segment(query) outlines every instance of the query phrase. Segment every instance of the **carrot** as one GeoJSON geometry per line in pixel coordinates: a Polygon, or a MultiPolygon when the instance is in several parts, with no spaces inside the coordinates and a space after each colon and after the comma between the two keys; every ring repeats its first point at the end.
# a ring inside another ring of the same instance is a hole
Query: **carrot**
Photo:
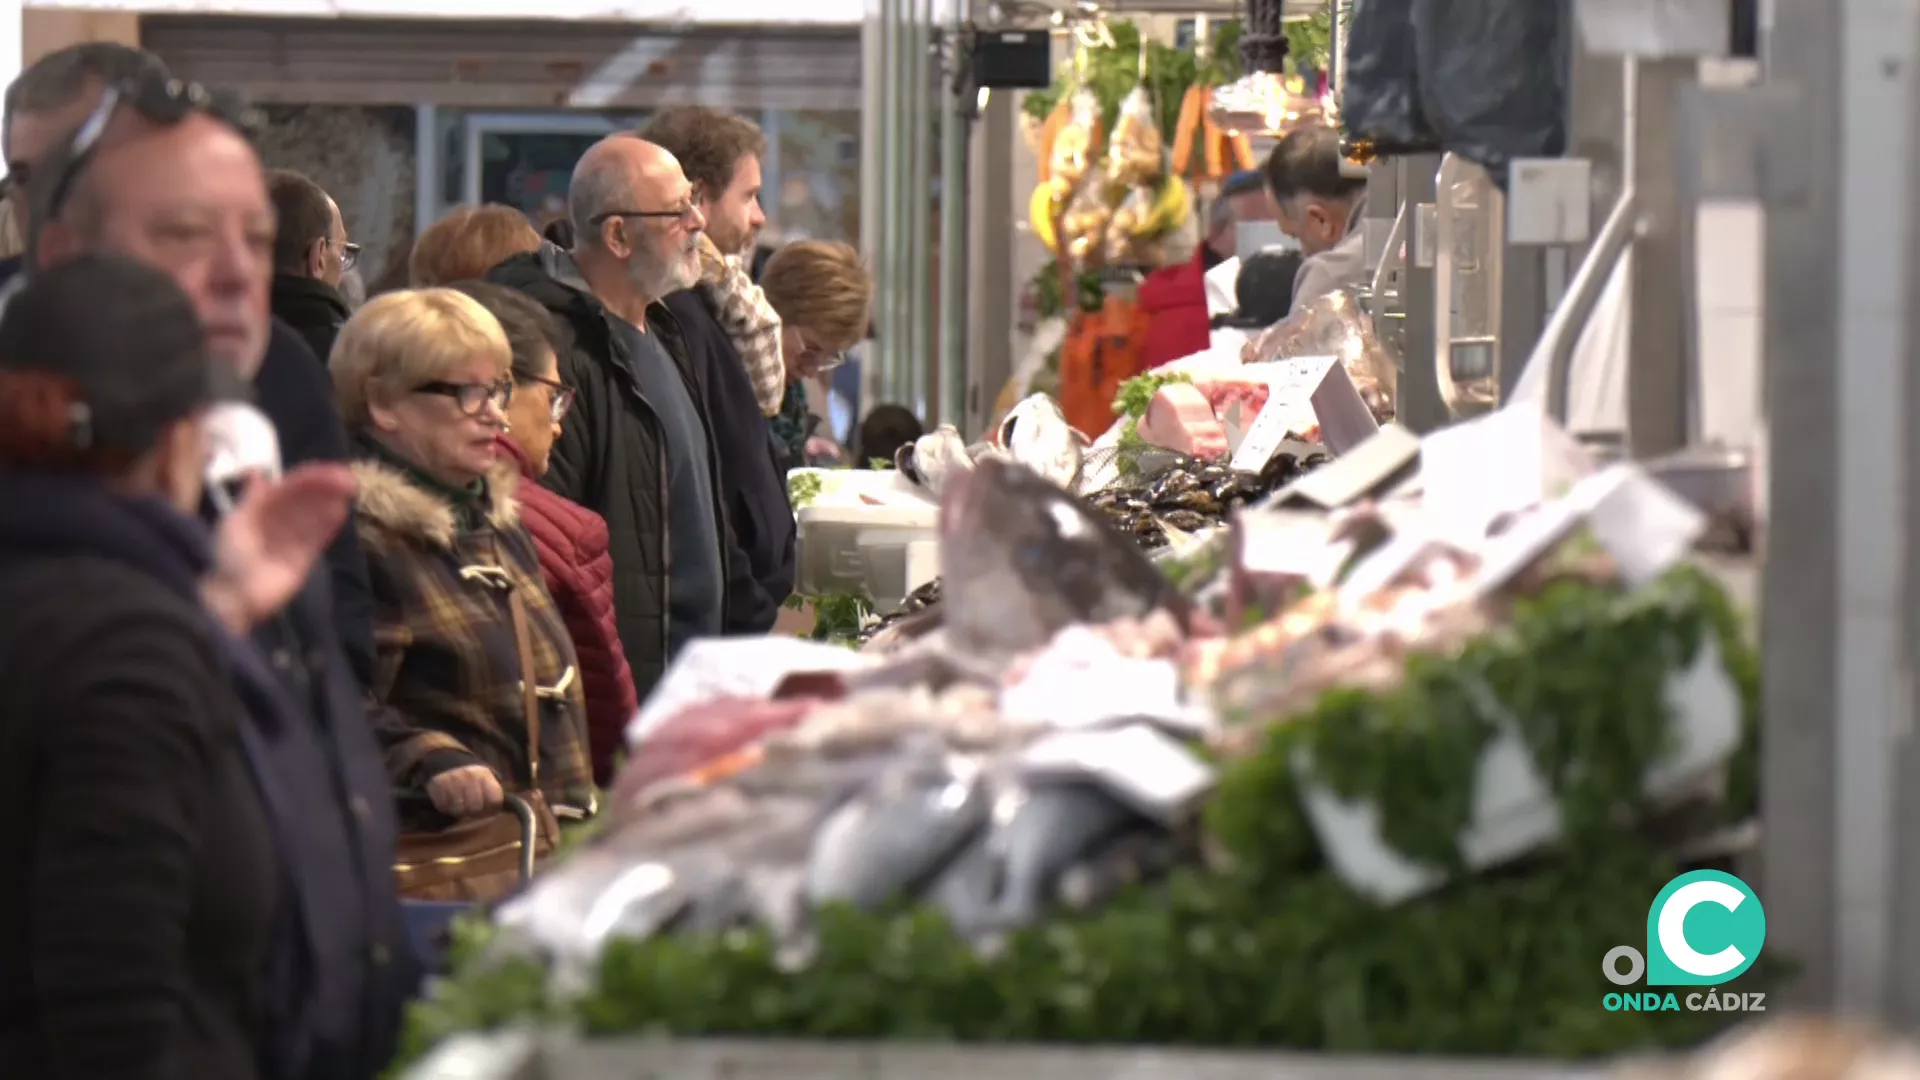
{"type": "Polygon", "coordinates": [[[1053,110],[1049,113],[1040,130],[1038,152],[1038,182],[1045,185],[1051,178],[1052,147],[1057,136],[1070,114],[1069,104],[1071,95],[1063,95],[1053,110]]]}
{"type": "Polygon", "coordinates": [[[1225,134],[1209,114],[1204,121],[1203,136],[1205,147],[1205,178],[1209,180],[1218,180],[1225,175],[1222,160],[1222,144],[1225,134]]]}
{"type": "Polygon", "coordinates": [[[1174,175],[1186,175],[1191,158],[1193,139],[1202,121],[1203,101],[1207,92],[1200,86],[1196,85],[1188,88],[1183,97],[1174,135],[1171,162],[1171,169],[1174,175]]]}
{"type": "Polygon", "coordinates": [[[1255,169],[1257,165],[1249,137],[1245,133],[1237,132],[1230,136],[1232,151],[1236,166],[1236,171],[1255,169]]]}

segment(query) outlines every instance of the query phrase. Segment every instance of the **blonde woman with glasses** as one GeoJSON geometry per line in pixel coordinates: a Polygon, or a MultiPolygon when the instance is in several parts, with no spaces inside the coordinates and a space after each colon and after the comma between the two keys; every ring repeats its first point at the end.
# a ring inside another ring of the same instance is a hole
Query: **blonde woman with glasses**
{"type": "Polygon", "coordinates": [[[516,392],[510,344],[499,322],[480,303],[456,291],[438,288],[391,293],[368,302],[343,328],[330,363],[342,416],[358,444],[356,528],[367,557],[374,608],[376,667],[369,708],[399,800],[402,833],[396,870],[402,894],[416,899],[489,900],[515,885],[523,862],[552,848],[559,818],[581,819],[595,812],[581,680],[568,630],[545,586],[534,545],[519,520],[518,470],[496,454],[516,392]],[[517,816],[530,812],[534,836],[529,844],[517,816]]]}

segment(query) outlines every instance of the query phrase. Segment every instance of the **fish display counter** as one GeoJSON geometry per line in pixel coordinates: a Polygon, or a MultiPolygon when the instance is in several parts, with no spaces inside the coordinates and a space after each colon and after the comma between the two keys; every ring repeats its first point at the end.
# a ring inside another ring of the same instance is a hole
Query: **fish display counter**
{"type": "MultiPolygon", "coordinates": [[[[556,1052],[631,1063],[656,1061],[659,1037],[1155,1047],[1154,1054],[1255,1049],[1531,1059],[1528,1075],[1578,1075],[1551,1063],[1695,1043],[1738,1013],[1627,1009],[1601,958],[1645,939],[1650,904],[1714,834],[1753,809],[1757,674],[1747,621],[1695,554],[1717,532],[1712,515],[1634,464],[1601,462],[1534,410],[1507,409],[1423,438],[1353,416],[1348,390],[1315,404],[1319,431],[1259,431],[1264,403],[1236,439],[1256,446],[1261,468],[1213,471],[1167,447],[1136,446],[1128,475],[1087,488],[1096,450],[1041,401],[1022,407],[982,450],[940,431],[903,451],[898,472],[936,506],[938,576],[864,643],[749,638],[694,643],[638,715],[602,833],[463,933],[454,968],[412,1015],[412,1049],[528,1023],[553,1028],[556,1052]]],[[[1763,993],[1778,970],[1765,955],[1718,990],[1763,993]]],[[[1401,1059],[1365,1075],[1459,1075],[1401,1059]]],[[[1262,1075],[1321,1076],[1320,1065],[1290,1061],[1262,1075]]]]}

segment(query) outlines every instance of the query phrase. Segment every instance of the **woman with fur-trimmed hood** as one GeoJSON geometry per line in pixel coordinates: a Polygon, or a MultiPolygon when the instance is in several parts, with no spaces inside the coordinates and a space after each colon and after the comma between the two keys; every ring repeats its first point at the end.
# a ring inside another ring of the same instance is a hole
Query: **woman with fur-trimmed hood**
{"type": "MultiPolygon", "coordinates": [[[[401,885],[406,892],[409,838],[431,847],[429,861],[448,866],[446,846],[464,828],[478,836],[497,825],[506,793],[534,803],[545,848],[557,833],[557,818],[584,818],[595,811],[581,678],[569,633],[545,587],[533,543],[519,521],[516,469],[495,454],[513,392],[510,346],[498,322],[478,302],[456,291],[437,288],[388,294],[370,301],[344,326],[330,363],[344,420],[358,443],[356,528],[367,558],[374,605],[376,669],[370,710],[399,799],[403,827],[401,885]],[[532,666],[532,694],[521,683],[527,665],[532,666]]],[[[513,883],[495,876],[475,888],[472,899],[486,899],[513,883]]]]}

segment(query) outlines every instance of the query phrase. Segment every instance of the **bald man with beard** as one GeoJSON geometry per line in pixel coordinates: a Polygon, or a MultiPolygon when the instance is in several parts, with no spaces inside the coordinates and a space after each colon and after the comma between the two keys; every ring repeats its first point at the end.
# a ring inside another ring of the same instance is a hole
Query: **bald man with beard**
{"type": "MultiPolygon", "coordinates": [[[[370,1080],[388,1063],[397,1048],[401,1007],[418,983],[392,880],[395,827],[390,786],[361,700],[361,687],[342,650],[327,573],[316,573],[283,612],[253,632],[254,649],[235,651],[232,676],[247,715],[239,734],[261,790],[282,871],[267,1000],[257,1003],[273,1054],[272,1075],[305,1080],[370,1080]]],[[[271,390],[289,390],[344,450],[344,438],[326,386],[305,390],[326,374],[296,335],[282,353],[267,303],[275,222],[261,161],[246,135],[209,106],[205,92],[173,82],[158,67],[147,76],[118,82],[110,98],[100,82],[79,85],[87,100],[77,132],[98,131],[100,137],[79,153],[74,131],[55,139],[33,166],[28,188],[38,233],[28,274],[90,252],[126,255],[166,272],[189,298],[199,318],[210,354],[253,382],[261,408],[280,430],[284,460],[298,461],[287,447],[287,399],[270,402],[271,390]]]]}
{"type": "Polygon", "coordinates": [[[536,252],[511,258],[489,273],[488,280],[521,290],[551,311],[569,338],[559,357],[560,379],[577,392],[543,482],[555,492],[601,515],[609,525],[617,626],[637,690],[643,700],[678,650],[694,639],[721,633],[729,576],[721,474],[706,408],[707,390],[693,364],[688,334],[700,332],[676,319],[661,301],[699,279],[698,240],[705,223],[680,163],[663,148],[627,133],[595,143],[578,162],[569,188],[569,215],[575,235],[570,249],[547,243],[536,252]]]}

